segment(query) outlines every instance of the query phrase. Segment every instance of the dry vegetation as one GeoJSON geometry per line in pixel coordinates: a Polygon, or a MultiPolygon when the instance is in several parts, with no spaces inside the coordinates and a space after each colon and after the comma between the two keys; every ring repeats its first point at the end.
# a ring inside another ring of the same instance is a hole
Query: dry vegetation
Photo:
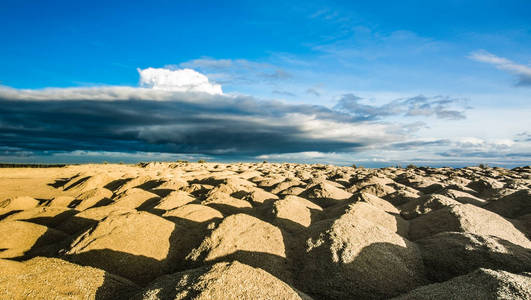
{"type": "Polygon", "coordinates": [[[225,164],[180,162],[133,165],[80,165],[57,168],[0,168],[0,299],[351,299],[531,299],[531,167],[510,170],[485,166],[459,169],[418,167],[374,169],[312,165],[256,163],[225,164]]]}

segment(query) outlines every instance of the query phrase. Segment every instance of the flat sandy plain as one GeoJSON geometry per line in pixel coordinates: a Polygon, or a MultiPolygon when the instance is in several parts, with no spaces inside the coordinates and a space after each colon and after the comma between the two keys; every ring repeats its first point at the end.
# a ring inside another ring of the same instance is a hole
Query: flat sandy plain
{"type": "Polygon", "coordinates": [[[255,163],[218,164],[214,163],[151,163],[136,165],[104,164],[76,165],[59,168],[0,168],[0,299],[390,299],[531,299],[531,167],[508,169],[484,167],[453,168],[394,168],[372,169],[318,165],[255,163]]]}

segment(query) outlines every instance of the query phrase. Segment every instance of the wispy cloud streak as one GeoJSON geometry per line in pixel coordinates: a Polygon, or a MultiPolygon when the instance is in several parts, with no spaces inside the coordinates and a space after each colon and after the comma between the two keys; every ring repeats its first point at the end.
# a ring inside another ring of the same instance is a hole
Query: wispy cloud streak
{"type": "Polygon", "coordinates": [[[466,118],[464,111],[468,108],[465,100],[440,96],[432,97],[428,97],[420,95],[414,97],[394,100],[388,103],[381,105],[374,105],[361,103],[365,99],[352,94],[344,94],[335,107],[335,108],[341,111],[345,111],[355,116],[359,119],[368,120],[372,120],[390,116],[399,116],[414,117],[418,116],[427,117],[434,116],[439,119],[460,120],[466,118]],[[454,109],[451,107],[457,107],[461,110],[454,109]]]}
{"type": "Polygon", "coordinates": [[[494,65],[501,70],[507,71],[517,76],[516,86],[531,86],[531,66],[516,63],[506,58],[500,57],[483,50],[471,53],[470,58],[477,61],[494,65]]]}

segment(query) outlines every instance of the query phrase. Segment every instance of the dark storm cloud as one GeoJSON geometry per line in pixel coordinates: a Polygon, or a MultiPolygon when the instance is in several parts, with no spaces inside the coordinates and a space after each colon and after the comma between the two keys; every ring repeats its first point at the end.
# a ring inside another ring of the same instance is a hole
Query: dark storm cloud
{"type": "MultiPolygon", "coordinates": [[[[154,92],[140,89],[137,97],[135,89],[130,90],[128,95],[122,95],[120,91],[108,90],[61,90],[26,92],[11,89],[7,91],[0,91],[0,146],[22,153],[29,151],[73,151],[78,150],[101,151],[135,151],[177,153],[198,153],[224,155],[258,155],[270,153],[288,153],[306,151],[330,152],[335,151],[351,151],[373,142],[385,142],[391,135],[376,138],[357,136],[352,128],[353,134],[335,135],[323,131],[333,128],[346,128],[362,124],[352,116],[320,106],[302,105],[290,105],[272,101],[259,101],[250,97],[204,96],[207,99],[193,99],[185,94],[163,94],[171,100],[156,101],[145,98],[154,92]],[[309,130],[306,125],[307,120],[314,122],[309,130]]],[[[395,127],[392,134],[397,135],[395,127]]],[[[364,122],[363,126],[372,126],[364,122]]]]}
{"type": "MultiPolygon", "coordinates": [[[[335,107],[339,110],[347,112],[355,116],[361,120],[372,120],[388,116],[422,116],[426,117],[433,116],[440,119],[456,120],[465,119],[464,112],[451,108],[455,106],[463,106],[462,99],[456,99],[438,96],[434,97],[428,97],[420,95],[412,98],[398,99],[382,105],[374,105],[359,103],[364,99],[352,94],[344,94],[335,107]]],[[[462,107],[463,110],[468,108],[462,107]]]]}

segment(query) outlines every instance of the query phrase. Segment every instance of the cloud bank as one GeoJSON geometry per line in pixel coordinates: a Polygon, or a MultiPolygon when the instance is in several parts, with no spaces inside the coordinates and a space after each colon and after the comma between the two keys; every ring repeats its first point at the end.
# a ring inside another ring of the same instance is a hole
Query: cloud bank
{"type": "Polygon", "coordinates": [[[402,138],[408,131],[398,126],[381,122],[363,122],[350,115],[321,106],[301,105],[292,105],[280,102],[260,100],[252,97],[202,93],[181,92],[142,88],[122,87],[103,87],[99,88],[74,88],[31,90],[20,90],[9,88],[0,88],[0,138],[3,147],[11,153],[33,151],[112,151],[125,152],[130,151],[224,155],[255,156],[271,153],[317,151],[325,152],[338,151],[353,151],[375,143],[384,143],[402,138]]]}
{"type": "Polygon", "coordinates": [[[117,159],[124,156],[123,160],[178,158],[209,158],[227,160],[243,160],[264,159],[306,162],[313,161],[346,164],[354,160],[381,164],[398,162],[413,158],[429,161],[456,159],[466,157],[484,158],[528,159],[529,140],[526,134],[518,135],[514,140],[490,141],[475,139],[442,138],[420,139],[415,135],[428,125],[422,121],[432,118],[448,122],[464,119],[468,107],[465,100],[441,96],[418,96],[398,99],[378,105],[352,94],[344,94],[332,108],[319,105],[294,104],[260,99],[248,96],[222,93],[221,86],[210,83],[207,77],[193,70],[149,69],[139,70],[141,87],[113,86],[80,88],[17,89],[0,86],[0,159],[6,160],[39,158],[49,162],[54,158],[64,161],[69,157],[77,161],[117,159]]]}

